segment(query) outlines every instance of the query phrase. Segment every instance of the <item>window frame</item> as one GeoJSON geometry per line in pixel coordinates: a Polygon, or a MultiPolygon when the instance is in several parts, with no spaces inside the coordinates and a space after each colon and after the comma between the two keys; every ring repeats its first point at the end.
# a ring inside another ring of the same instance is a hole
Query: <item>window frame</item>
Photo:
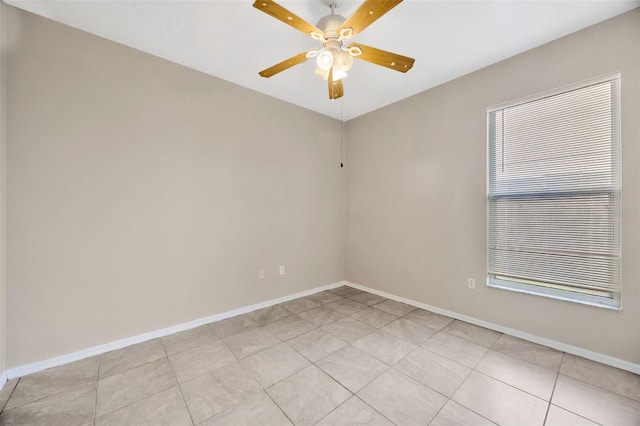
{"type": "Polygon", "coordinates": [[[528,294],[616,310],[622,310],[622,240],[623,236],[622,227],[622,218],[619,211],[622,205],[622,156],[621,75],[619,71],[535,94],[490,107],[486,109],[486,199],[486,258],[487,276],[486,283],[488,287],[503,289],[528,294]],[[540,100],[606,82],[612,82],[612,99],[613,117],[612,132],[612,155],[617,159],[617,188],[612,193],[616,198],[616,210],[611,213],[618,215],[617,229],[618,233],[616,254],[618,258],[617,289],[612,298],[591,295],[564,289],[558,289],[498,278],[491,275],[489,241],[490,243],[491,197],[490,189],[491,183],[491,147],[490,116],[492,112],[540,100]]]}

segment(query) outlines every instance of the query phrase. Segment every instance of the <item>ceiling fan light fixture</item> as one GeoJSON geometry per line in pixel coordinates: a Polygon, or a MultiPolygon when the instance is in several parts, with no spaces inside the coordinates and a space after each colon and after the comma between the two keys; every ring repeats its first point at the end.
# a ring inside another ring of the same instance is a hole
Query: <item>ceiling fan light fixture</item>
{"type": "Polygon", "coordinates": [[[339,66],[337,64],[333,66],[332,71],[333,80],[336,81],[341,80],[346,77],[347,77],[347,72],[339,66]]]}
{"type": "Polygon", "coordinates": [[[318,68],[327,71],[332,67],[334,61],[334,57],[332,52],[328,50],[325,50],[317,55],[316,60],[316,61],[318,68]]]}
{"type": "Polygon", "coordinates": [[[314,73],[322,79],[326,81],[328,79],[329,73],[329,69],[325,70],[322,69],[318,67],[315,71],[314,73]]]}
{"type": "Polygon", "coordinates": [[[342,51],[335,56],[334,61],[334,74],[337,66],[341,71],[345,72],[350,70],[353,64],[353,57],[346,53],[342,51]]]}

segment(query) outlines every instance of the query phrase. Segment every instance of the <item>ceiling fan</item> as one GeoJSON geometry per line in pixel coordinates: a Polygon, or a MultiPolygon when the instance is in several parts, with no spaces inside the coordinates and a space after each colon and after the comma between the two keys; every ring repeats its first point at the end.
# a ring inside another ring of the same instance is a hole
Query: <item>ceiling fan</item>
{"type": "Polygon", "coordinates": [[[331,8],[331,14],[320,19],[315,27],[272,0],[256,0],[253,5],[257,9],[308,35],[313,39],[323,43],[321,48],[308,50],[283,61],[271,67],[259,72],[260,76],[268,78],[305,61],[310,58],[315,58],[317,64],[316,75],[328,81],[329,98],[333,100],[343,96],[343,87],[342,80],[347,74],[355,58],[405,73],[412,68],[415,60],[411,58],[371,47],[358,43],[351,43],[351,39],[367,27],[399,4],[403,0],[365,0],[352,15],[348,18],[335,14],[335,9],[341,4],[343,0],[322,0],[331,8]]]}

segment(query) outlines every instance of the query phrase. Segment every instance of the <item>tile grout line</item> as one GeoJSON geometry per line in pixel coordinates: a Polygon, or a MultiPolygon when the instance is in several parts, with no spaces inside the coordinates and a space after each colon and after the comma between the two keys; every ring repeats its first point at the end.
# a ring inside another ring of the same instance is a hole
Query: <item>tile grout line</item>
{"type": "MultiPolygon", "coordinates": [[[[498,337],[494,343],[489,347],[483,346],[466,339],[461,339],[466,341],[488,349],[487,350],[473,368],[460,363],[447,357],[444,358],[470,369],[469,373],[458,385],[449,398],[447,396],[427,385],[427,387],[445,396],[449,401],[459,405],[491,423],[496,424],[493,421],[478,413],[472,409],[452,399],[455,394],[468,378],[473,371],[494,380],[539,399],[542,399],[510,384],[483,373],[477,370],[477,367],[487,355],[500,337],[498,337]]],[[[444,327],[437,331],[432,337],[441,332],[444,334],[449,334],[443,331],[447,327],[444,327]]],[[[424,348],[421,347],[422,349],[440,356],[443,356],[424,348]]],[[[446,403],[438,410],[438,414],[440,413],[446,404],[446,403]]],[[[432,420],[432,421],[438,416],[437,415],[432,420]]],[[[498,351],[496,352],[503,353],[498,351]]]]}
{"type": "MultiPolygon", "coordinates": [[[[240,359],[228,346],[223,337],[212,331],[212,333],[227,350],[231,353],[235,360],[226,364],[213,369],[194,377],[190,378],[182,383],[178,382],[171,359],[167,356],[169,360],[174,376],[176,379],[178,389],[184,403],[193,425],[195,425],[191,412],[189,409],[181,389],[181,385],[188,383],[210,374],[215,371],[223,368],[234,363],[240,363],[245,359],[253,355],[264,351],[284,342],[280,342],[240,359]]],[[[252,330],[261,328],[270,323],[260,324],[256,321],[255,327],[252,324],[251,328],[234,333],[224,337],[226,338],[231,337],[252,330]]],[[[247,372],[261,390],[253,393],[251,395],[257,394],[260,392],[266,392],[263,386],[259,383],[251,372],[245,369],[243,365],[238,365],[241,369],[247,372]]],[[[207,345],[206,344],[202,344],[184,351],[177,352],[176,354],[186,352],[190,350],[197,349],[207,345]]],[[[223,411],[205,419],[203,421],[209,420],[225,411],[223,411]]],[[[233,406],[227,408],[229,409],[235,407],[236,407],[242,403],[238,403],[233,406]]],[[[270,331],[265,328],[264,330],[272,334],[270,331]]],[[[268,309],[272,307],[262,308],[264,309],[268,309]]],[[[289,318],[289,316],[284,318],[289,318]]]]}
{"type": "MultiPolygon", "coordinates": [[[[247,371],[257,384],[261,387],[264,392],[267,392],[267,389],[272,387],[278,384],[314,364],[294,349],[292,348],[284,342],[280,342],[275,345],[271,346],[268,348],[256,353],[263,352],[276,346],[283,343],[306,361],[310,364],[306,365],[292,373],[288,376],[277,381],[265,388],[257,379],[251,371],[247,371]]],[[[256,354],[253,354],[243,359],[246,359],[256,354]]],[[[243,364],[242,368],[246,370],[243,364]]],[[[237,362],[242,362],[241,360],[237,362]]]]}
{"type": "MultiPolygon", "coordinates": [[[[372,326],[377,330],[358,339],[356,341],[368,336],[378,331],[385,332],[398,339],[411,344],[415,346],[415,348],[405,355],[399,360],[392,365],[390,365],[384,362],[383,363],[387,368],[364,385],[360,390],[364,389],[368,385],[387,372],[392,369],[396,372],[421,385],[426,387],[443,396],[447,401],[451,399],[447,396],[427,385],[426,385],[407,375],[403,372],[394,368],[398,363],[420,348],[425,349],[420,345],[418,345],[410,341],[400,337],[391,334],[381,329],[385,326],[398,320],[407,317],[405,316],[412,312],[416,310],[415,309],[404,314],[399,316],[390,313],[379,309],[380,311],[385,312],[396,317],[393,320],[386,324],[381,327],[372,326]]],[[[353,398],[354,396],[378,413],[393,423],[393,422],[365,401],[358,397],[357,393],[352,392],[353,398]]],[[[317,367],[339,384],[342,385],[341,383],[328,372],[323,370],[321,367],[317,366],[317,367]]],[[[384,300],[373,305],[369,305],[364,309],[374,308],[378,304],[382,303],[386,300],[384,300]]],[[[433,331],[434,330],[408,320],[409,321],[417,326],[433,331]]],[[[352,317],[362,311],[358,311],[348,316],[346,316],[355,320],[359,320],[352,317]]],[[[350,343],[347,342],[347,345],[353,347],[358,350],[361,350],[352,344],[356,342],[350,343]]],[[[446,327],[441,328],[443,329],[438,330],[432,335],[426,340],[428,340],[432,337],[446,327]]],[[[437,417],[437,415],[446,404],[446,402],[438,411],[433,418],[437,417]]],[[[336,410],[339,406],[338,406],[324,417],[323,418],[327,417],[330,413],[336,410]]],[[[322,358],[323,359],[331,355],[330,354],[322,358]]],[[[346,401],[339,405],[342,406],[346,401]]],[[[368,355],[366,352],[362,352],[368,355]]],[[[362,303],[357,301],[355,302],[362,303]]]]}
{"type": "Polygon", "coordinates": [[[354,392],[347,388],[336,378],[331,375],[330,372],[326,371],[321,367],[313,363],[316,367],[332,379],[350,392],[351,392],[353,396],[357,396],[357,392],[362,390],[372,382],[384,374],[392,368],[392,367],[358,348],[348,343],[347,345],[320,359],[318,362],[325,359],[348,346],[350,346],[366,355],[371,357],[375,360],[378,361],[386,367],[385,370],[378,374],[359,389],[358,391],[354,392]]]}
{"type": "Polygon", "coordinates": [[[182,391],[180,382],[177,379],[174,368],[170,360],[169,361],[169,362],[171,366],[172,372],[176,381],[176,385],[179,394],[189,417],[192,425],[195,425],[191,412],[186,402],[186,400],[182,391]]]}
{"type": "MultiPolygon", "coordinates": [[[[579,357],[575,355],[564,352],[563,353],[562,361],[558,370],[558,373],[566,377],[597,389],[604,392],[610,393],[615,395],[635,402],[640,403],[640,398],[637,399],[628,395],[621,393],[617,390],[607,389],[597,384],[589,382],[581,378],[570,375],[569,372],[562,374],[560,371],[562,367],[562,362],[564,362],[565,355],[571,355],[569,356],[579,357]]],[[[598,364],[603,365],[606,367],[619,370],[617,367],[609,366],[605,364],[600,363],[596,361],[591,361],[598,364]]],[[[634,373],[623,370],[623,372],[635,375],[640,376],[634,373]]]]}
{"type": "Polygon", "coordinates": [[[263,389],[263,391],[272,402],[280,411],[287,419],[292,424],[290,425],[295,425],[295,423],[293,421],[287,414],[265,389],[263,389]]]}
{"type": "Polygon", "coordinates": [[[158,395],[159,394],[168,390],[172,388],[171,387],[167,387],[167,388],[162,389],[157,392],[152,394],[145,397],[129,403],[128,404],[118,408],[112,410],[97,417],[105,417],[109,415],[130,407],[136,404],[147,400],[158,395]]]}
{"type": "MultiPolygon", "coordinates": [[[[561,373],[562,364],[567,353],[563,351],[560,364],[558,368],[556,380],[552,394],[552,397],[556,387],[558,381],[561,375],[562,375],[570,379],[572,379],[606,392],[611,392],[599,387],[570,376],[562,374],[561,373]]],[[[562,409],[575,415],[579,417],[587,420],[595,424],[601,424],[592,419],[588,418],[581,414],[576,413],[572,411],[567,408],[557,405],[557,407],[562,409]]],[[[613,393],[619,396],[619,394],[613,393]]],[[[551,402],[552,398],[550,400],[550,406],[551,402]]],[[[627,397],[622,396],[626,399],[627,397]]],[[[545,421],[546,423],[546,416],[545,421]]]]}
{"type": "MultiPolygon", "coordinates": [[[[264,386],[260,384],[252,372],[246,369],[244,365],[242,365],[244,360],[252,356],[263,352],[276,346],[280,344],[286,344],[286,342],[282,340],[272,332],[265,328],[265,326],[274,322],[291,317],[298,314],[292,314],[290,316],[273,321],[263,324],[256,323],[256,326],[252,329],[263,329],[267,332],[271,334],[280,340],[276,343],[266,348],[262,349],[243,358],[239,358],[227,345],[223,338],[214,333],[214,334],[227,349],[233,355],[235,359],[234,363],[238,363],[240,368],[244,371],[246,371],[260,389],[260,391],[255,392],[250,395],[255,395],[263,392],[269,397],[283,414],[290,420],[289,418],[280,407],[271,397],[264,386]]],[[[229,363],[224,366],[221,366],[212,370],[210,370],[203,374],[199,376],[191,378],[183,383],[187,383],[197,379],[219,369],[223,368],[227,365],[229,365],[232,363],[229,363]]],[[[187,410],[191,418],[192,424],[196,425],[195,424],[187,405],[182,394],[181,385],[178,381],[178,387],[185,403],[185,406],[187,406],[187,410]]],[[[225,337],[231,337],[240,334],[250,330],[243,330],[239,332],[231,334],[225,337]]],[[[203,420],[204,421],[211,419],[225,411],[223,411],[203,420]]],[[[293,373],[292,375],[297,373],[312,364],[310,360],[309,362],[310,364],[293,373]]],[[[241,401],[233,406],[226,408],[229,409],[241,405],[241,401]]],[[[280,380],[268,387],[273,386],[281,381],[287,378],[280,380]]],[[[299,354],[294,348],[290,348],[298,354],[299,354]]],[[[306,358],[300,354],[301,358],[302,356],[306,361],[306,358]]],[[[287,345],[287,347],[291,347],[287,345]]],[[[174,373],[175,376],[175,370],[174,373]]]]}
{"type": "MultiPolygon", "coordinates": [[[[447,402],[451,401],[475,413],[476,412],[469,408],[462,405],[458,403],[452,399],[455,394],[462,385],[467,379],[471,373],[475,370],[475,367],[471,368],[454,360],[448,358],[424,348],[421,348],[424,350],[434,354],[442,357],[448,360],[464,367],[469,368],[469,373],[465,377],[456,387],[456,389],[452,392],[451,396],[443,395],[447,398],[447,402]]],[[[438,410],[438,414],[440,413],[446,404],[446,403],[438,410]]],[[[431,389],[432,389],[429,385],[424,385],[431,389]]],[[[477,414],[482,417],[486,418],[478,413],[477,414]]],[[[434,420],[437,416],[437,413],[434,417],[434,420]]]]}
{"type": "Polygon", "coordinates": [[[335,407],[331,410],[325,415],[313,424],[317,424],[348,401],[353,397],[355,396],[355,393],[353,392],[333,377],[328,373],[314,363],[310,364],[312,365],[320,371],[325,374],[329,377],[337,384],[350,393],[350,396],[337,406],[335,407]]]}
{"type": "Polygon", "coordinates": [[[442,411],[447,404],[451,401],[451,398],[447,397],[447,401],[442,405],[430,420],[428,424],[431,425],[433,422],[438,416],[442,411]]]}
{"type": "MultiPolygon", "coordinates": [[[[356,398],[374,411],[393,424],[395,424],[393,421],[373,407],[357,395],[357,392],[353,392],[349,389],[348,389],[328,372],[323,369],[319,366],[315,366],[318,368],[330,377],[337,383],[342,386],[350,392],[353,395],[321,419],[319,421],[321,421],[339,408],[352,398],[356,398]]],[[[384,374],[393,369],[395,370],[392,365],[387,364],[381,361],[381,362],[387,368],[378,374],[359,389],[358,392],[363,389],[384,374]]],[[[367,353],[347,342],[347,346],[350,346],[362,352],[367,355],[372,356],[367,353]]],[[[418,346],[403,357],[401,360],[420,347],[418,346]]],[[[326,358],[336,352],[335,350],[333,353],[322,358],[321,360],[326,358]]],[[[376,331],[381,330],[382,327],[375,327],[376,331]]],[[[369,305],[366,309],[374,307],[376,305],[369,305]]],[[[359,312],[357,312],[347,317],[351,317],[359,312]]],[[[401,318],[402,317],[398,317],[391,322],[401,318]]],[[[369,335],[360,337],[363,338],[369,335]]],[[[370,334],[376,333],[374,332],[370,334]]]]}
{"type": "Polygon", "coordinates": [[[406,373],[402,371],[397,369],[392,366],[392,367],[389,368],[392,369],[396,372],[402,375],[410,380],[415,382],[422,386],[423,386],[441,395],[446,399],[450,399],[451,398],[444,394],[440,391],[435,389],[428,385],[424,384],[420,381],[410,376],[406,373]]]}
{"type": "MultiPolygon", "coordinates": [[[[133,366],[109,375],[101,378],[100,371],[98,371],[99,379],[100,380],[106,379],[129,371],[134,369],[157,361],[163,358],[162,357],[147,361],[146,361],[141,364],[133,366]]],[[[159,341],[165,355],[168,359],[164,345],[160,337],[143,342],[139,343],[112,351],[107,352],[103,353],[105,354],[95,355],[101,360],[103,356],[112,352],[119,351],[133,347],[138,345],[147,344],[157,340],[159,341]]],[[[99,368],[103,365],[99,362],[99,368]]],[[[55,366],[51,368],[56,368],[55,366]]]]}
{"type": "MultiPolygon", "coordinates": [[[[131,402],[121,407],[112,410],[97,417],[97,392],[96,393],[96,413],[94,421],[99,417],[103,417],[121,410],[153,397],[171,388],[171,386],[161,389],[154,393],[145,397],[131,402]]],[[[173,370],[173,367],[167,354],[163,344],[161,341],[161,345],[165,354],[165,356],[152,361],[147,362],[138,366],[125,370],[122,372],[111,375],[104,378],[105,379],[130,371],[137,368],[142,367],[161,360],[166,359],[174,376],[174,379],[176,379],[176,385],[178,385],[177,379],[173,370]]],[[[100,362],[101,355],[98,361],[100,362]]],[[[99,377],[98,382],[101,380],[99,377]]]]}
{"type": "MultiPolygon", "coordinates": [[[[495,352],[513,359],[520,362],[552,372],[556,373],[556,378],[549,401],[546,401],[550,404],[558,377],[559,375],[559,371],[555,371],[516,357],[498,350],[494,350],[493,348],[495,345],[498,339],[496,339],[496,342],[493,343],[491,347],[482,346],[488,349],[482,357],[473,368],[471,368],[471,372],[475,371],[477,373],[497,381],[531,396],[544,401],[544,399],[514,385],[477,370],[477,368],[491,350],[495,352]]],[[[461,339],[469,342],[478,345],[478,344],[466,339],[461,339]]],[[[454,360],[444,357],[454,362],[460,363],[454,360]]],[[[456,392],[462,384],[461,383],[456,389],[456,392]]],[[[565,352],[562,352],[562,356],[564,357],[565,352]]],[[[430,349],[422,348],[428,351],[430,349]]],[[[469,369],[471,367],[465,366],[469,369]]],[[[501,335],[505,335],[502,332],[501,335]]],[[[444,334],[449,334],[445,332],[444,334]]]]}
{"type": "Polygon", "coordinates": [[[99,377],[99,380],[102,380],[113,377],[117,375],[125,373],[140,367],[145,366],[163,359],[164,358],[169,358],[165,356],[166,357],[161,357],[153,360],[147,361],[143,363],[127,369],[118,372],[104,377],[99,377]]]}
{"type": "MultiPolygon", "coordinates": [[[[9,408],[6,411],[12,410],[18,408],[26,406],[30,404],[42,401],[48,398],[68,392],[72,391],[80,387],[90,384],[88,383],[79,384],[72,387],[66,390],[58,390],[54,392],[40,397],[9,408]]],[[[19,383],[21,382],[23,378],[28,376],[18,377],[18,382],[12,391],[10,396],[5,406],[9,403],[11,398],[15,392],[19,383]]],[[[33,374],[37,374],[49,370],[47,369],[33,374]]],[[[0,410],[0,414],[6,410],[4,409],[0,410]]],[[[82,368],[83,367],[78,367],[74,369],[82,368]]],[[[51,367],[52,369],[58,367],[51,367]]],[[[86,358],[91,358],[90,356],[86,358]]]]}
{"type": "MultiPolygon", "coordinates": [[[[22,379],[23,378],[19,377],[18,380],[12,390],[6,402],[2,408],[0,410],[0,414],[2,414],[5,410],[6,407],[11,399],[11,398],[15,392],[19,384],[22,379]]],[[[15,407],[13,408],[18,408],[16,407],[15,407]]]]}
{"type": "MultiPolygon", "coordinates": [[[[262,328],[279,339],[279,342],[275,344],[249,355],[241,359],[236,356],[236,362],[242,363],[242,361],[250,357],[268,350],[279,344],[285,344],[290,349],[303,358],[308,364],[286,377],[276,382],[265,388],[263,385],[258,382],[255,376],[252,372],[245,369],[243,365],[241,366],[253,379],[261,389],[261,392],[264,392],[292,424],[294,423],[275,400],[271,396],[268,391],[268,389],[309,367],[313,366],[324,372],[320,367],[293,348],[287,343],[288,341],[305,334],[321,328],[314,325],[313,329],[287,340],[283,340],[266,328],[266,326],[282,319],[290,318],[293,316],[297,316],[302,320],[308,322],[302,318],[297,314],[293,313],[290,316],[273,321],[258,326],[255,328],[262,328]]],[[[320,304],[320,306],[303,311],[299,313],[325,306],[320,304]]],[[[336,381],[336,383],[344,388],[342,384],[336,381]]],[[[354,394],[349,390],[345,388],[353,396],[354,394]]],[[[211,417],[212,419],[215,415],[211,417]]]]}
{"type": "MultiPolygon", "coordinates": [[[[476,371],[477,373],[482,374],[482,373],[476,370],[477,367],[487,355],[491,349],[499,339],[500,337],[498,337],[491,347],[487,348],[487,350],[473,368],[469,367],[463,364],[457,363],[471,369],[467,375],[458,385],[448,400],[470,411],[491,423],[496,424],[495,422],[489,419],[483,415],[468,407],[454,400],[453,401],[453,397],[464,383],[467,381],[472,372],[476,371]]],[[[444,330],[448,325],[444,327],[439,331],[444,330]]],[[[450,324],[454,323],[457,320],[453,320],[450,324]]],[[[500,333],[502,337],[503,333],[500,333]]],[[[450,361],[458,362],[454,360],[450,361]]],[[[447,332],[443,334],[448,334],[447,332]]],[[[448,359],[450,358],[444,357],[448,359]]]]}
{"type": "Polygon", "coordinates": [[[561,368],[565,353],[563,352],[561,357],[561,361],[557,371],[554,383],[551,394],[550,395],[548,404],[543,423],[543,425],[545,425],[547,421],[554,394],[556,388],[560,373],[560,368],[561,368]]]}
{"type": "MultiPolygon", "coordinates": [[[[10,411],[19,408],[21,408],[34,403],[40,402],[46,399],[60,394],[63,393],[71,391],[78,387],[82,386],[83,385],[78,385],[66,391],[61,391],[43,396],[39,398],[14,406],[2,411],[3,414],[6,411],[10,411]]],[[[12,396],[15,391],[15,388],[12,394],[12,396]]],[[[17,388],[17,383],[16,386],[17,388]]]]}
{"type": "MultiPolygon", "coordinates": [[[[335,407],[326,414],[321,418],[317,421],[313,424],[316,425],[323,421],[323,420],[341,407],[354,397],[355,397],[355,394],[351,393],[351,396],[337,406],[335,407]]],[[[330,376],[333,380],[335,380],[334,378],[330,376]]]]}
{"type": "Polygon", "coordinates": [[[369,407],[384,418],[394,425],[396,425],[396,423],[394,422],[385,415],[372,406],[356,394],[354,394],[355,399],[356,398],[369,407]]]}
{"type": "MultiPolygon", "coordinates": [[[[483,415],[457,401],[453,400],[453,397],[460,387],[461,387],[471,374],[471,373],[475,371],[480,374],[486,377],[497,381],[510,387],[520,391],[526,393],[531,396],[536,397],[520,389],[487,375],[479,371],[476,371],[474,367],[456,389],[456,390],[450,399],[450,401],[461,406],[462,407],[472,412],[493,424],[497,424],[497,423],[489,419],[483,415]]],[[[537,396],[536,398],[540,399],[537,396]]]]}
{"type": "MultiPolygon", "coordinates": [[[[515,385],[506,382],[500,379],[494,377],[486,373],[481,372],[474,367],[473,371],[477,371],[476,372],[506,385],[543,401],[550,403],[553,396],[553,392],[555,388],[556,383],[559,376],[559,371],[555,372],[552,370],[530,363],[529,362],[498,351],[493,351],[514,359],[514,360],[523,362],[535,367],[538,367],[546,370],[547,371],[555,373],[556,375],[553,388],[548,401],[541,397],[534,394],[515,385]]],[[[478,365],[481,363],[479,361],[478,365]]]]}
{"type": "MultiPolygon", "coordinates": [[[[568,412],[576,416],[586,420],[592,423],[600,426],[603,425],[603,424],[585,416],[585,415],[577,413],[567,408],[563,407],[562,406],[553,404],[550,401],[550,405],[554,405],[558,408],[568,412]]],[[[561,374],[558,370],[558,374],[556,382],[557,383],[561,375],[567,378],[579,381],[580,380],[561,374]]],[[[596,386],[591,385],[585,382],[582,382],[588,385],[594,387],[597,389],[601,389],[596,386]]],[[[603,390],[607,393],[609,391],[603,390]]],[[[554,392],[555,390],[555,385],[554,387],[554,392]]],[[[546,422],[546,417],[545,420],[546,422]]]]}
{"type": "MultiPolygon", "coordinates": [[[[545,402],[550,403],[550,400],[548,401],[540,397],[520,388],[516,386],[494,377],[488,374],[478,371],[474,368],[473,372],[474,371],[478,374],[480,374],[488,378],[496,381],[528,395],[545,402]]],[[[555,382],[554,385],[555,387],[555,382]]]]}
{"type": "MultiPolygon", "coordinates": [[[[289,341],[283,341],[283,343],[297,354],[301,356],[306,360],[309,361],[309,365],[308,365],[288,376],[269,386],[269,388],[273,387],[282,382],[290,377],[311,366],[315,367],[320,371],[325,374],[329,377],[337,384],[343,388],[352,395],[340,404],[332,409],[315,423],[316,424],[320,422],[343,405],[353,397],[357,397],[356,394],[346,387],[327,372],[315,363],[332,355],[336,352],[343,348],[341,348],[326,355],[319,360],[315,361],[315,362],[310,360],[300,353],[294,348],[292,348],[287,342],[289,341]]],[[[294,423],[289,417],[275,400],[274,400],[268,392],[267,389],[263,388],[265,392],[274,403],[285,415],[292,423],[294,423]]],[[[388,371],[391,367],[385,364],[388,368],[373,379],[371,381],[375,380],[378,377],[388,371]]],[[[343,341],[340,337],[336,336],[329,332],[325,330],[324,331],[332,336],[337,339],[343,341]]],[[[314,325],[314,330],[321,330],[323,328],[314,325]]],[[[355,315],[355,313],[350,315],[346,315],[342,318],[351,318],[351,315],[355,315]]],[[[351,346],[353,345],[348,342],[344,342],[347,344],[342,347],[351,346]]],[[[336,312],[345,315],[340,312],[334,310],[330,308],[326,308],[336,312]]],[[[344,300],[350,300],[350,299],[340,296],[344,300]]],[[[303,335],[313,331],[313,330],[310,330],[306,333],[300,334],[303,335]]],[[[313,308],[302,312],[306,312],[317,308],[313,308]]],[[[326,307],[326,305],[320,305],[320,307],[326,307]]],[[[375,408],[374,411],[379,412],[375,408]]],[[[384,419],[387,417],[383,415],[384,419]]],[[[362,401],[359,397],[358,400],[362,401]]],[[[329,324],[336,321],[331,322],[327,324],[329,324]]],[[[368,406],[369,404],[364,403],[368,406]]],[[[333,301],[329,303],[334,303],[333,301]]],[[[299,316],[299,314],[294,314],[299,316]]],[[[290,339],[291,340],[295,338],[290,339]]]]}
{"type": "Polygon", "coordinates": [[[100,368],[102,356],[98,356],[98,365],[97,369],[96,386],[95,399],[94,408],[93,421],[93,425],[95,426],[96,421],[97,417],[97,412],[98,394],[100,382],[100,368]]]}
{"type": "MultiPolygon", "coordinates": [[[[173,376],[176,383],[176,387],[189,417],[192,425],[196,425],[189,409],[181,389],[180,383],[177,378],[174,367],[167,351],[164,341],[160,338],[161,343],[168,363],[170,367],[173,376]]],[[[196,347],[198,348],[202,346],[201,345],[196,347]]],[[[158,394],[153,394],[156,395],[158,394]]]]}
{"type": "MultiPolygon", "coordinates": [[[[413,353],[419,349],[426,350],[420,345],[415,345],[416,347],[411,351],[401,358],[395,363],[389,367],[387,371],[392,369],[396,372],[417,383],[431,390],[444,397],[446,401],[438,410],[430,420],[429,423],[433,422],[433,421],[440,413],[444,407],[452,399],[438,390],[430,386],[425,384],[418,380],[410,376],[404,372],[395,368],[396,365],[413,353]]],[[[428,338],[423,344],[425,343],[434,336],[444,329],[445,327],[437,331],[428,338]]],[[[406,313],[406,314],[395,319],[392,322],[396,321],[404,317],[414,311],[411,311],[406,313]]],[[[423,327],[419,324],[415,324],[421,327],[423,327]]],[[[376,378],[381,376],[383,373],[376,377],[376,378]]],[[[406,320],[411,322],[411,320],[406,320]]],[[[428,328],[427,326],[423,328],[428,328]]],[[[451,360],[453,362],[457,362],[452,360],[451,360]]]]}
{"type": "MultiPolygon", "coordinates": [[[[430,390],[431,390],[444,397],[446,401],[438,410],[431,420],[430,420],[429,424],[431,424],[449,401],[456,402],[451,399],[453,398],[448,396],[428,385],[423,383],[422,382],[395,368],[395,364],[388,369],[392,369],[398,373],[401,374],[410,380],[414,381],[420,385],[425,387],[430,390]]],[[[460,404],[463,407],[483,418],[490,421],[490,420],[470,409],[460,404]]],[[[465,379],[460,383],[456,389],[457,390],[462,384],[466,380],[466,376],[465,379]]],[[[418,346],[413,352],[419,348],[418,346]]],[[[406,356],[400,360],[399,362],[406,357],[406,356]]],[[[456,361],[450,360],[454,362],[456,361]]],[[[473,371],[473,369],[470,370],[473,371]]],[[[454,393],[455,395],[455,390],[454,393]]],[[[493,423],[495,422],[490,422],[493,423]]]]}

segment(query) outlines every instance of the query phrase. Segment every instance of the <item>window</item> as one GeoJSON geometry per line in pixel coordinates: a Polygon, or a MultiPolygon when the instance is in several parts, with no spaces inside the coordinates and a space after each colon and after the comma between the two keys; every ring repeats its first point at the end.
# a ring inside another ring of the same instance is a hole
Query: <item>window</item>
{"type": "Polygon", "coordinates": [[[619,76],[615,75],[550,94],[488,110],[489,185],[488,204],[488,285],[585,303],[616,308],[620,306],[620,229],[619,76]]]}

